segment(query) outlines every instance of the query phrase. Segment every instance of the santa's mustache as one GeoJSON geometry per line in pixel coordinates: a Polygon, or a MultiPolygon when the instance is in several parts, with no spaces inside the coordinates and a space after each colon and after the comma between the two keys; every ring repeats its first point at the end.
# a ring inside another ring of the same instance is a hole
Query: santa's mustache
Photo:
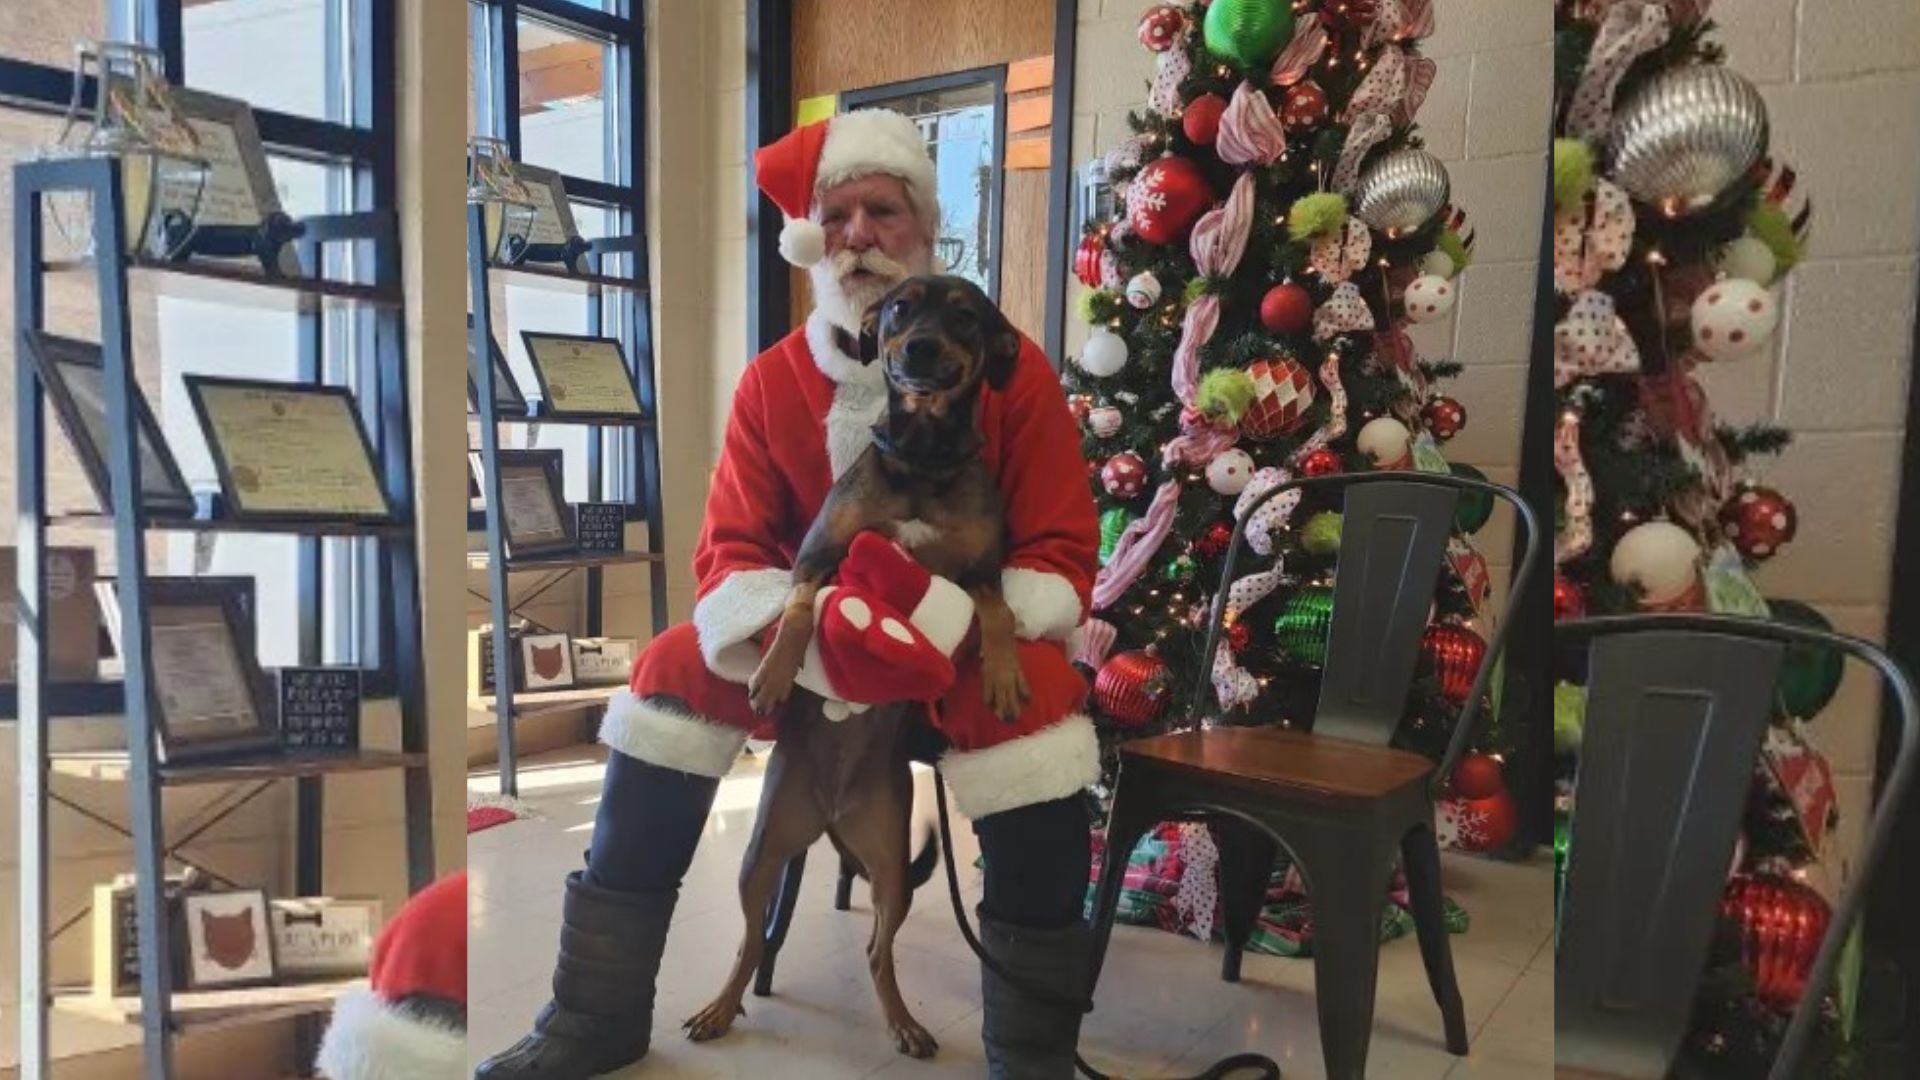
{"type": "Polygon", "coordinates": [[[909,275],[905,265],[876,249],[870,249],[864,252],[842,251],[831,256],[831,271],[835,281],[844,283],[853,274],[859,271],[866,271],[889,281],[900,281],[909,275]]]}

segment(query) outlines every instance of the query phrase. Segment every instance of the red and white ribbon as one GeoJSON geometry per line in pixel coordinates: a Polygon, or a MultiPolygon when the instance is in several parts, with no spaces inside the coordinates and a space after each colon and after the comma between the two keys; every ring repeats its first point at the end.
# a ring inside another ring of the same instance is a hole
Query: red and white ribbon
{"type": "Polygon", "coordinates": [[[1436,62],[1395,45],[1387,45],[1380,49],[1373,67],[1355,90],[1339,117],[1342,124],[1373,113],[1385,114],[1395,123],[1403,126],[1411,123],[1429,92],[1437,71],[1436,62]]]}
{"type": "Polygon", "coordinates": [[[1272,164],[1287,148],[1286,133],[1282,122],[1264,92],[1244,80],[1236,89],[1221,119],[1215,145],[1220,160],[1236,166],[1272,164]]]}
{"type": "Polygon", "coordinates": [[[1370,150],[1391,135],[1393,127],[1390,117],[1385,112],[1372,112],[1358,117],[1353,121],[1339,156],[1332,179],[1332,189],[1351,195],[1358,182],[1361,163],[1370,150]]]}
{"type": "Polygon", "coordinates": [[[1277,87],[1289,87],[1301,81],[1323,57],[1329,45],[1329,36],[1317,12],[1309,12],[1297,18],[1293,37],[1273,63],[1270,74],[1270,83],[1277,87]]]}
{"type": "Polygon", "coordinates": [[[1616,313],[1613,297],[1603,292],[1589,288],[1576,297],[1567,315],[1554,327],[1555,351],[1555,387],[1559,389],[1578,379],[1600,375],[1638,372],[1641,365],[1639,352],[1625,323],[1616,313]]]}
{"type": "Polygon", "coordinates": [[[1104,610],[1117,601],[1138,580],[1170,531],[1175,519],[1181,486],[1177,480],[1169,479],[1162,483],[1145,515],[1129,524],[1117,542],[1108,563],[1098,572],[1092,592],[1093,610],[1104,610]]]}
{"type": "MultiPolygon", "coordinates": [[[[1259,687],[1257,679],[1239,667],[1223,634],[1214,658],[1212,676],[1216,696],[1223,708],[1231,709],[1251,702],[1258,695],[1259,687]]],[[[1243,577],[1230,586],[1224,616],[1225,626],[1230,627],[1236,623],[1245,611],[1276,590],[1282,581],[1283,571],[1281,563],[1277,561],[1271,569],[1243,577]]]]}
{"type": "Polygon", "coordinates": [[[1565,526],[1555,538],[1555,565],[1562,564],[1583,554],[1591,547],[1594,535],[1592,516],[1594,490],[1590,474],[1585,466],[1580,447],[1580,416],[1575,410],[1566,410],[1557,423],[1554,442],[1554,463],[1566,491],[1565,526]]]}
{"type": "Polygon", "coordinates": [[[1200,381],[1199,362],[1199,351],[1211,339],[1217,328],[1220,316],[1220,300],[1212,294],[1204,294],[1194,300],[1183,317],[1181,338],[1174,354],[1170,375],[1170,382],[1177,399],[1184,405],[1191,405],[1195,399],[1200,381]]]}
{"type": "Polygon", "coordinates": [[[1316,309],[1313,318],[1313,339],[1323,343],[1340,334],[1374,331],[1376,325],[1373,315],[1357,285],[1350,281],[1340,283],[1329,298],[1316,309]]]}
{"type": "Polygon", "coordinates": [[[1433,0],[1380,0],[1374,21],[1369,25],[1363,39],[1364,46],[1371,47],[1384,43],[1405,43],[1419,40],[1431,35],[1434,29],[1433,0]]]}
{"type": "Polygon", "coordinates": [[[1209,278],[1231,277],[1244,255],[1250,233],[1255,200],[1254,182],[1251,172],[1242,172],[1224,201],[1201,216],[1194,226],[1189,242],[1190,252],[1199,273],[1209,278]]]}
{"type": "Polygon", "coordinates": [[[1293,452],[1292,459],[1297,463],[1314,451],[1326,446],[1345,433],[1347,426],[1348,399],[1339,372],[1340,357],[1338,353],[1330,353],[1320,364],[1320,380],[1327,391],[1331,407],[1331,416],[1325,425],[1306,440],[1293,452]]]}
{"type": "Polygon", "coordinates": [[[1150,85],[1149,104],[1154,111],[1168,117],[1177,116],[1183,105],[1179,89],[1182,82],[1191,74],[1192,66],[1186,49],[1177,47],[1157,54],[1155,75],[1150,85]]]}
{"type": "Polygon", "coordinates": [[[1568,106],[1565,128],[1569,136],[1599,143],[1605,139],[1613,115],[1613,100],[1619,81],[1637,59],[1665,42],[1669,34],[1668,14],[1665,5],[1649,0],[1618,0],[1607,10],[1589,53],[1587,64],[1568,106]]]}
{"type": "Polygon", "coordinates": [[[1630,252],[1636,221],[1629,196],[1619,186],[1604,178],[1597,178],[1590,199],[1582,199],[1578,204],[1556,210],[1554,229],[1554,277],[1557,291],[1565,295],[1597,287],[1605,275],[1623,266],[1630,252]]]}
{"type": "Polygon", "coordinates": [[[1092,616],[1083,624],[1075,638],[1072,662],[1097,670],[1102,666],[1109,655],[1117,639],[1117,630],[1110,622],[1092,616]]]}
{"type": "Polygon", "coordinates": [[[1309,267],[1327,281],[1335,283],[1346,282],[1355,274],[1367,267],[1371,256],[1371,230],[1356,217],[1349,216],[1338,230],[1317,239],[1310,248],[1309,267]]]}
{"type": "MultiPolygon", "coordinates": [[[[1299,506],[1304,493],[1296,488],[1270,500],[1252,512],[1245,528],[1245,537],[1250,548],[1263,557],[1273,554],[1273,536],[1286,528],[1291,515],[1299,506]]],[[[1234,513],[1236,519],[1246,518],[1250,507],[1273,489],[1291,479],[1288,471],[1277,467],[1266,467],[1256,471],[1236,501],[1234,513]]]]}

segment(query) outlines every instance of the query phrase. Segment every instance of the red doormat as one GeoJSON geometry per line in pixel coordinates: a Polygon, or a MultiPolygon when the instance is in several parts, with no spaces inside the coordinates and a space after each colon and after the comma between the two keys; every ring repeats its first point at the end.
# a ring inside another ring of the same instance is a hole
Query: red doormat
{"type": "Polygon", "coordinates": [[[496,795],[490,796],[469,793],[466,815],[466,832],[470,835],[517,820],[533,816],[527,807],[514,798],[496,795]]]}

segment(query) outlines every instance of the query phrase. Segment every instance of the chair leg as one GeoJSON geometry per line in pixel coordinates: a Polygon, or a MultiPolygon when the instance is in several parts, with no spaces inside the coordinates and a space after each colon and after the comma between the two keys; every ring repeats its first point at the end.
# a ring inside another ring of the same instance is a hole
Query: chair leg
{"type": "Polygon", "coordinates": [[[1377,988],[1380,925],[1389,881],[1393,840],[1382,838],[1370,844],[1351,830],[1295,826],[1287,838],[1300,859],[1312,909],[1316,1004],[1327,1080],[1364,1080],[1377,988]]]}
{"type": "Polygon", "coordinates": [[[1449,936],[1445,923],[1439,852],[1435,833],[1430,823],[1422,823],[1406,833],[1400,843],[1411,904],[1421,951],[1431,988],[1442,1013],[1447,1049],[1456,1056],[1468,1054],[1468,1040],[1464,1009],[1451,957],[1449,936]]]}
{"type": "Polygon", "coordinates": [[[839,874],[836,885],[834,901],[834,910],[843,911],[850,910],[853,885],[860,868],[850,859],[842,857],[839,867],[839,874]]]}
{"type": "Polygon", "coordinates": [[[807,854],[803,849],[787,863],[777,890],[769,903],[764,950],[756,971],[753,992],[758,997],[771,996],[774,970],[778,955],[788,933],[800,895],[807,854]]]}
{"type": "Polygon", "coordinates": [[[1100,874],[1090,919],[1091,951],[1089,966],[1089,988],[1096,986],[1106,953],[1131,852],[1156,820],[1157,808],[1140,799],[1128,799],[1124,777],[1116,789],[1105,837],[1100,874]]]}
{"type": "Polygon", "coordinates": [[[1264,903],[1277,852],[1277,843],[1264,830],[1233,818],[1224,818],[1220,828],[1220,885],[1224,910],[1226,947],[1222,963],[1221,979],[1230,983],[1239,981],[1245,945],[1264,903]]]}

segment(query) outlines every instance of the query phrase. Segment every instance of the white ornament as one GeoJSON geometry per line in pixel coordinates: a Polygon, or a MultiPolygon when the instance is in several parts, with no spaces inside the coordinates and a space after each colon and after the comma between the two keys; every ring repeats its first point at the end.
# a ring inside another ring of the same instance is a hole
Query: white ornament
{"type": "Polygon", "coordinates": [[[1435,249],[1423,257],[1418,266],[1423,275],[1436,276],[1445,279],[1451,279],[1459,268],[1445,251],[1435,249]]]}
{"type": "Polygon", "coordinates": [[[1777,268],[1777,259],[1769,245],[1752,236],[1743,236],[1729,244],[1720,254],[1718,261],[1718,269],[1729,278],[1751,281],[1764,286],[1773,281],[1777,268]]]}
{"type": "Polygon", "coordinates": [[[1357,437],[1358,448],[1369,457],[1378,469],[1395,469],[1407,467],[1411,454],[1412,433],[1402,422],[1389,415],[1372,419],[1359,430],[1357,437]]]}
{"type": "Polygon", "coordinates": [[[1129,352],[1126,342],[1107,328],[1096,328],[1082,350],[1080,365],[1083,370],[1094,377],[1109,377],[1121,371],[1127,363],[1129,352]]]}
{"type": "Polygon", "coordinates": [[[1779,315],[1777,302],[1765,287],[1751,280],[1728,278],[1709,286],[1695,301],[1690,312],[1695,348],[1713,360],[1734,360],[1753,355],[1765,348],[1773,336],[1779,315]]]}
{"type": "Polygon", "coordinates": [[[1457,296],[1457,287],[1445,278],[1435,274],[1427,274],[1416,278],[1408,284],[1403,295],[1403,304],[1408,320],[1415,323],[1425,323],[1445,318],[1453,309],[1457,296]]]}
{"type": "Polygon", "coordinates": [[[1111,437],[1120,431],[1124,423],[1124,415],[1121,410],[1113,406],[1100,406],[1091,410],[1088,417],[1089,427],[1095,435],[1101,438],[1111,437]]]}
{"type": "Polygon", "coordinates": [[[1643,603],[1650,608],[1670,604],[1685,595],[1697,582],[1700,550],[1692,535],[1681,527],[1665,521],[1650,521],[1634,527],[1624,534],[1615,546],[1609,562],[1609,571],[1614,580],[1622,584],[1637,584],[1643,592],[1643,603]]]}
{"type": "Polygon", "coordinates": [[[1254,471],[1254,461],[1246,451],[1235,448],[1225,451],[1214,458],[1207,467],[1206,474],[1210,487],[1220,495],[1234,496],[1242,492],[1250,481],[1254,471]]]}
{"type": "Polygon", "coordinates": [[[1137,309],[1145,309],[1150,308],[1159,301],[1162,294],[1162,287],[1155,276],[1151,272],[1143,271],[1128,281],[1126,288],[1126,300],[1137,309]]]}

